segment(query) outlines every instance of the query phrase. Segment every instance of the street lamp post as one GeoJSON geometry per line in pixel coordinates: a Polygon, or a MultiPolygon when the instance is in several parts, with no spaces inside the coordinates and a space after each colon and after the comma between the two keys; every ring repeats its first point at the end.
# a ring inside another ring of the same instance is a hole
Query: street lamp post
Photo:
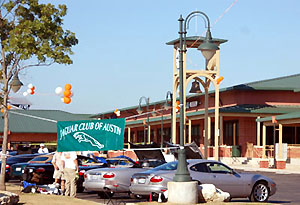
{"type": "Polygon", "coordinates": [[[173,127],[173,126],[177,126],[175,125],[173,125],[173,102],[172,104],[173,95],[171,91],[168,91],[166,95],[166,101],[164,106],[165,110],[168,110],[171,106],[171,127],[170,131],[171,129],[170,136],[170,143],[172,143],[173,127]],[[170,107],[168,101],[169,97],[171,101],[171,105],[170,107]]]}
{"type": "Polygon", "coordinates": [[[161,112],[161,144],[160,146],[162,149],[163,145],[163,137],[164,133],[163,128],[163,109],[161,112]]]}
{"type": "MultiPolygon", "coordinates": [[[[137,111],[140,115],[143,111],[141,107],[142,100],[144,99],[146,103],[147,119],[147,126],[148,134],[148,138],[150,138],[150,133],[151,135],[150,131],[149,116],[149,104],[150,100],[149,96],[147,99],[145,96],[142,96],[139,100],[139,106],[137,110],[137,111]]],[[[145,128],[144,131],[144,144],[148,143],[147,142],[145,128]]]]}
{"type": "Polygon", "coordinates": [[[186,42],[187,24],[190,20],[192,18],[199,14],[203,15],[207,21],[207,28],[206,37],[204,41],[198,48],[202,53],[206,60],[209,61],[213,56],[217,52],[215,51],[219,49],[217,45],[213,43],[210,30],[210,22],[208,16],[204,13],[200,11],[194,11],[187,16],[185,20],[183,18],[181,14],[179,20],[179,71],[180,101],[180,148],[178,151],[178,164],[176,173],[173,180],[177,182],[186,182],[191,181],[191,177],[187,168],[186,158],[186,154],[184,148],[184,117],[185,113],[184,98],[185,100],[184,91],[184,82],[183,61],[183,56],[186,52],[186,42]]]}
{"type": "MultiPolygon", "coordinates": [[[[163,109],[167,110],[171,107],[173,106],[169,106],[168,99],[169,95],[172,102],[172,92],[168,91],[166,95],[166,100],[164,104],[162,105],[161,116],[161,149],[163,146],[163,137],[164,133],[163,128],[163,109]]],[[[170,139],[172,139],[172,108],[171,111],[171,134],[170,139]]]]}

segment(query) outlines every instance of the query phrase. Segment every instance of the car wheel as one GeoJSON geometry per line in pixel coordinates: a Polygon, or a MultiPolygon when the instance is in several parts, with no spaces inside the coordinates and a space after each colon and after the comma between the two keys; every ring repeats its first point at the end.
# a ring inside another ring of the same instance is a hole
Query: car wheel
{"type": "Polygon", "coordinates": [[[266,202],[268,200],[269,196],[269,189],[266,183],[264,182],[259,182],[255,184],[252,191],[250,198],[251,201],[256,202],[266,202]]]}
{"type": "Polygon", "coordinates": [[[134,194],[130,192],[128,194],[131,199],[137,199],[138,197],[134,194]]]}
{"type": "Polygon", "coordinates": [[[77,193],[82,193],[84,191],[84,187],[77,187],[77,193]]]}
{"type": "Polygon", "coordinates": [[[97,193],[99,197],[105,199],[113,197],[114,193],[115,192],[108,191],[106,192],[99,192],[97,193]]]}

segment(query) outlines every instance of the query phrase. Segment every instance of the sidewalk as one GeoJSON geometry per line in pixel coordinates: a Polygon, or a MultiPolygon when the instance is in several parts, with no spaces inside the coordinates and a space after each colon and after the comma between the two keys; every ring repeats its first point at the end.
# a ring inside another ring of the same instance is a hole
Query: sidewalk
{"type": "Polygon", "coordinates": [[[285,168],[287,169],[283,169],[267,168],[261,168],[257,165],[245,164],[228,164],[228,166],[234,169],[237,169],[247,171],[256,171],[269,172],[273,172],[279,174],[300,174],[300,171],[299,166],[295,165],[294,166],[290,165],[285,168]]]}

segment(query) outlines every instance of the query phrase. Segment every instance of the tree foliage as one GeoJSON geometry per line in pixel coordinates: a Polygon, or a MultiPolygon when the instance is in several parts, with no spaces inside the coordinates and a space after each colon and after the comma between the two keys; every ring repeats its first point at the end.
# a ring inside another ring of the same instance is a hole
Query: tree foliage
{"type": "MultiPolygon", "coordinates": [[[[33,66],[48,65],[53,63],[66,64],[73,64],[70,55],[73,54],[71,47],[79,43],[73,32],[63,29],[63,18],[67,12],[67,7],[64,5],[59,5],[56,7],[50,3],[46,4],[39,3],[39,0],[0,0],[0,41],[1,51],[0,60],[1,66],[0,70],[2,89],[0,97],[3,108],[4,126],[2,146],[2,152],[6,154],[8,139],[8,131],[9,129],[7,105],[9,92],[9,82],[13,75],[17,75],[19,71],[25,68],[33,66]]],[[[2,161],[1,166],[0,191],[6,189],[4,180],[5,176],[6,157],[4,154],[0,157],[2,161]]]]}
{"type": "Polygon", "coordinates": [[[1,6],[0,23],[0,34],[2,54],[6,55],[1,57],[2,69],[4,64],[14,69],[20,66],[20,62],[30,59],[35,61],[32,65],[39,65],[55,63],[64,64],[71,64],[72,61],[69,55],[73,54],[71,47],[78,43],[74,33],[68,30],[63,30],[63,17],[67,14],[67,9],[66,5],[58,5],[57,9],[53,4],[42,4],[37,0],[11,0],[7,1],[3,1],[1,6]]]}

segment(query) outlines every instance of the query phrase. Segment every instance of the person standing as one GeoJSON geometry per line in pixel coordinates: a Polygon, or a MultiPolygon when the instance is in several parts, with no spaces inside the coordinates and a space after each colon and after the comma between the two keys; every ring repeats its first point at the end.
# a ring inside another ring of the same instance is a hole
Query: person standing
{"type": "Polygon", "coordinates": [[[53,155],[52,163],[54,167],[54,171],[53,178],[55,179],[55,183],[58,184],[60,183],[61,187],[62,196],[64,194],[65,188],[65,181],[63,171],[63,164],[61,159],[62,153],[63,152],[55,152],[54,157],[53,155]]]}
{"type": "Polygon", "coordinates": [[[79,169],[78,165],[77,156],[76,152],[63,152],[61,158],[63,166],[63,170],[65,181],[66,179],[65,186],[65,196],[71,195],[69,196],[71,197],[76,197],[76,171],[77,173],[79,169]]]}
{"type": "Polygon", "coordinates": [[[40,147],[38,151],[38,153],[42,153],[40,154],[45,153],[49,153],[49,150],[47,149],[43,143],[42,144],[41,142],[40,147]]]}

